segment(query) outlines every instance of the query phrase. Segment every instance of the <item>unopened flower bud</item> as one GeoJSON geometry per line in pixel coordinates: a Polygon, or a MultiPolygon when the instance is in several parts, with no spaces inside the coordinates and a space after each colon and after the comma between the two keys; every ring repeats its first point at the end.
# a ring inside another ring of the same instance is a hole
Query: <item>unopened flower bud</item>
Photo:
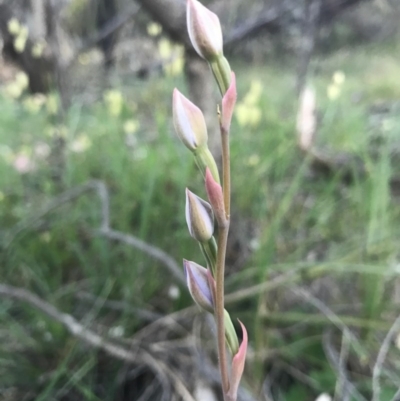
{"type": "Polygon", "coordinates": [[[176,133],[184,144],[189,150],[194,151],[200,147],[206,147],[208,138],[205,120],[203,114],[200,109],[189,100],[176,89],[174,89],[173,96],[173,121],[176,133]]]}
{"type": "Polygon", "coordinates": [[[214,222],[212,209],[210,204],[199,197],[187,189],[186,190],[186,206],[185,210],[186,218],[187,223],[190,234],[193,238],[200,242],[205,242],[209,241],[212,237],[214,230],[214,222]]]}
{"type": "Polygon", "coordinates": [[[187,23],[188,33],[192,44],[198,54],[209,62],[213,61],[223,53],[223,40],[221,27],[219,19],[216,14],[210,11],[197,0],[187,0],[187,23]]]}
{"type": "Polygon", "coordinates": [[[213,298],[212,289],[210,289],[210,280],[213,280],[208,270],[194,262],[185,260],[183,262],[188,288],[191,295],[193,299],[201,308],[206,310],[212,313],[214,312],[214,305],[213,298]]]}

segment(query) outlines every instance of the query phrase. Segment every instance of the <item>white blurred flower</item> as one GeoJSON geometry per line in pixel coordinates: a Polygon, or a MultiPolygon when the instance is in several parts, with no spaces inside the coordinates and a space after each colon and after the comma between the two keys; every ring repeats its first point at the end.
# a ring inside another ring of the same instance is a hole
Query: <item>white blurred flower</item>
{"type": "Polygon", "coordinates": [[[123,128],[125,133],[127,134],[131,134],[135,133],[138,129],[139,127],[139,123],[138,121],[133,119],[129,119],[124,122],[123,128]]]}
{"type": "Polygon", "coordinates": [[[175,300],[179,298],[180,296],[180,288],[175,285],[171,285],[168,290],[168,296],[170,299],[175,300]]]}
{"type": "Polygon", "coordinates": [[[32,47],[31,53],[34,58],[40,58],[42,55],[45,49],[46,44],[44,43],[46,42],[36,42],[32,47]]]}
{"type": "Polygon", "coordinates": [[[50,147],[47,143],[43,142],[39,142],[41,143],[37,143],[34,148],[34,152],[35,156],[41,159],[45,159],[46,158],[50,155],[50,151],[51,151],[50,147]]]}
{"type": "Polygon", "coordinates": [[[110,90],[105,92],[103,96],[105,103],[110,115],[116,117],[117,117],[121,114],[123,107],[124,103],[124,99],[122,94],[120,91],[116,90],[110,90]]]}
{"type": "Polygon", "coordinates": [[[120,338],[124,336],[125,330],[123,326],[116,326],[109,329],[109,335],[116,338],[120,338]]]}
{"type": "Polygon", "coordinates": [[[12,18],[8,21],[7,26],[8,32],[13,35],[17,35],[20,32],[21,26],[19,22],[16,18],[12,18]]]}
{"type": "Polygon", "coordinates": [[[160,24],[152,22],[153,23],[148,24],[147,27],[147,31],[150,36],[158,36],[162,31],[162,27],[160,24]]]}
{"type": "Polygon", "coordinates": [[[70,145],[70,150],[73,152],[78,153],[82,153],[84,152],[91,147],[92,144],[91,141],[87,135],[81,135],[75,139],[70,145]]]}
{"type": "Polygon", "coordinates": [[[341,71],[336,71],[333,75],[332,79],[335,84],[338,85],[342,85],[345,81],[345,74],[341,71]]]}
{"type": "Polygon", "coordinates": [[[327,393],[323,393],[321,394],[317,397],[315,401],[332,401],[332,397],[327,393]]]}
{"type": "Polygon", "coordinates": [[[25,174],[29,172],[31,172],[35,170],[35,165],[31,158],[25,154],[20,153],[16,155],[13,162],[13,166],[16,171],[21,174],[25,174]]]}
{"type": "Polygon", "coordinates": [[[341,90],[340,89],[336,84],[330,84],[327,89],[327,95],[330,100],[336,100],[340,95],[341,90]]]}
{"type": "Polygon", "coordinates": [[[28,32],[27,28],[23,26],[18,34],[19,35],[15,37],[14,42],[14,48],[17,53],[22,53],[25,49],[28,37],[28,32]]]}
{"type": "Polygon", "coordinates": [[[22,89],[26,89],[28,87],[29,83],[29,79],[28,75],[24,72],[18,72],[15,77],[15,81],[22,89]]]}
{"type": "Polygon", "coordinates": [[[217,398],[213,390],[205,383],[201,381],[199,382],[198,382],[195,388],[193,396],[196,401],[217,401],[217,398]]]}
{"type": "Polygon", "coordinates": [[[315,91],[309,87],[305,87],[301,94],[300,99],[299,107],[297,117],[297,126],[296,124],[298,135],[299,145],[302,150],[306,151],[310,149],[313,143],[314,138],[316,129],[316,98],[315,91]]]}

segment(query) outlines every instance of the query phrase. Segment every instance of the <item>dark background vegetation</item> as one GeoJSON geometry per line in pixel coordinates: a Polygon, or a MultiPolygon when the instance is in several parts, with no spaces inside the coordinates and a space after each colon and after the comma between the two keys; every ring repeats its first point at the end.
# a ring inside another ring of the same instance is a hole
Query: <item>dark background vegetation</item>
{"type": "MultiPolygon", "coordinates": [[[[189,154],[174,135],[171,120],[171,93],[176,86],[201,107],[207,119],[212,150],[219,158],[216,119],[217,91],[207,65],[193,53],[185,29],[185,0],[0,0],[0,323],[0,401],[179,400],[211,401],[220,399],[213,320],[194,307],[182,279],[181,258],[203,262],[198,247],[188,234],[184,216],[184,190],[186,186],[204,196],[203,184],[189,154]]],[[[233,319],[240,318],[249,330],[250,348],[239,400],[298,401],[354,400],[393,401],[400,399],[399,239],[400,229],[400,51],[398,25],[400,10],[399,0],[216,0],[203,2],[222,19],[226,54],[237,76],[239,98],[232,129],[233,218],[228,253],[227,306],[233,319]],[[316,128],[312,146],[300,147],[296,123],[300,94],[310,85],[316,92],[316,128]]]]}

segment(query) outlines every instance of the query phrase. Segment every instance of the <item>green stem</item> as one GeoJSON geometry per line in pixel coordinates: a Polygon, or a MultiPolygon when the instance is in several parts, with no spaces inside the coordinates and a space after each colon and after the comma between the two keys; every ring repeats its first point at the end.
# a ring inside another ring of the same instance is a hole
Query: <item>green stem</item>
{"type": "Polygon", "coordinates": [[[216,290],[215,311],[215,315],[217,326],[217,332],[218,354],[224,398],[229,389],[229,381],[227,363],[226,355],[225,338],[224,306],[224,278],[225,262],[226,250],[229,228],[229,220],[227,220],[225,224],[219,226],[218,239],[218,248],[216,268],[216,290]]]}
{"type": "Polygon", "coordinates": [[[227,221],[230,219],[230,201],[231,189],[230,166],[230,155],[229,138],[229,134],[221,125],[222,152],[223,164],[223,186],[224,204],[227,221]]]}
{"type": "Polygon", "coordinates": [[[216,269],[216,289],[215,312],[215,316],[217,324],[217,332],[218,352],[223,392],[225,401],[231,401],[228,395],[229,387],[229,378],[227,366],[225,339],[224,308],[224,279],[226,250],[229,230],[230,218],[230,162],[229,139],[229,133],[221,128],[222,151],[223,189],[224,201],[226,220],[218,223],[218,247],[216,269]]]}

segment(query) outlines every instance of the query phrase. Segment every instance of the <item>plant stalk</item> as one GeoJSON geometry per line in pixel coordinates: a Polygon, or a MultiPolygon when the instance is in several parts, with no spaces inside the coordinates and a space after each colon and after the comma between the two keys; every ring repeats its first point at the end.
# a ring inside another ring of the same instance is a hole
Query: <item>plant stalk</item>
{"type": "Polygon", "coordinates": [[[217,324],[217,335],[219,364],[220,368],[224,401],[235,401],[228,395],[229,387],[229,377],[227,365],[225,337],[224,314],[224,284],[225,264],[226,252],[230,220],[230,161],[229,138],[229,133],[221,127],[222,152],[223,186],[224,203],[226,220],[222,223],[218,224],[218,248],[216,268],[216,289],[215,312],[215,316],[217,324]]]}
{"type": "Polygon", "coordinates": [[[230,203],[231,189],[230,166],[230,154],[229,137],[229,133],[220,125],[222,145],[222,158],[223,180],[223,188],[224,202],[226,217],[229,222],[230,219],[230,203]]]}
{"type": "Polygon", "coordinates": [[[219,226],[218,235],[218,248],[216,268],[216,290],[215,311],[215,315],[217,326],[217,332],[218,354],[224,399],[226,401],[226,394],[229,389],[229,379],[226,355],[225,333],[224,312],[224,276],[225,264],[226,248],[229,229],[229,219],[223,226],[219,226]]]}

